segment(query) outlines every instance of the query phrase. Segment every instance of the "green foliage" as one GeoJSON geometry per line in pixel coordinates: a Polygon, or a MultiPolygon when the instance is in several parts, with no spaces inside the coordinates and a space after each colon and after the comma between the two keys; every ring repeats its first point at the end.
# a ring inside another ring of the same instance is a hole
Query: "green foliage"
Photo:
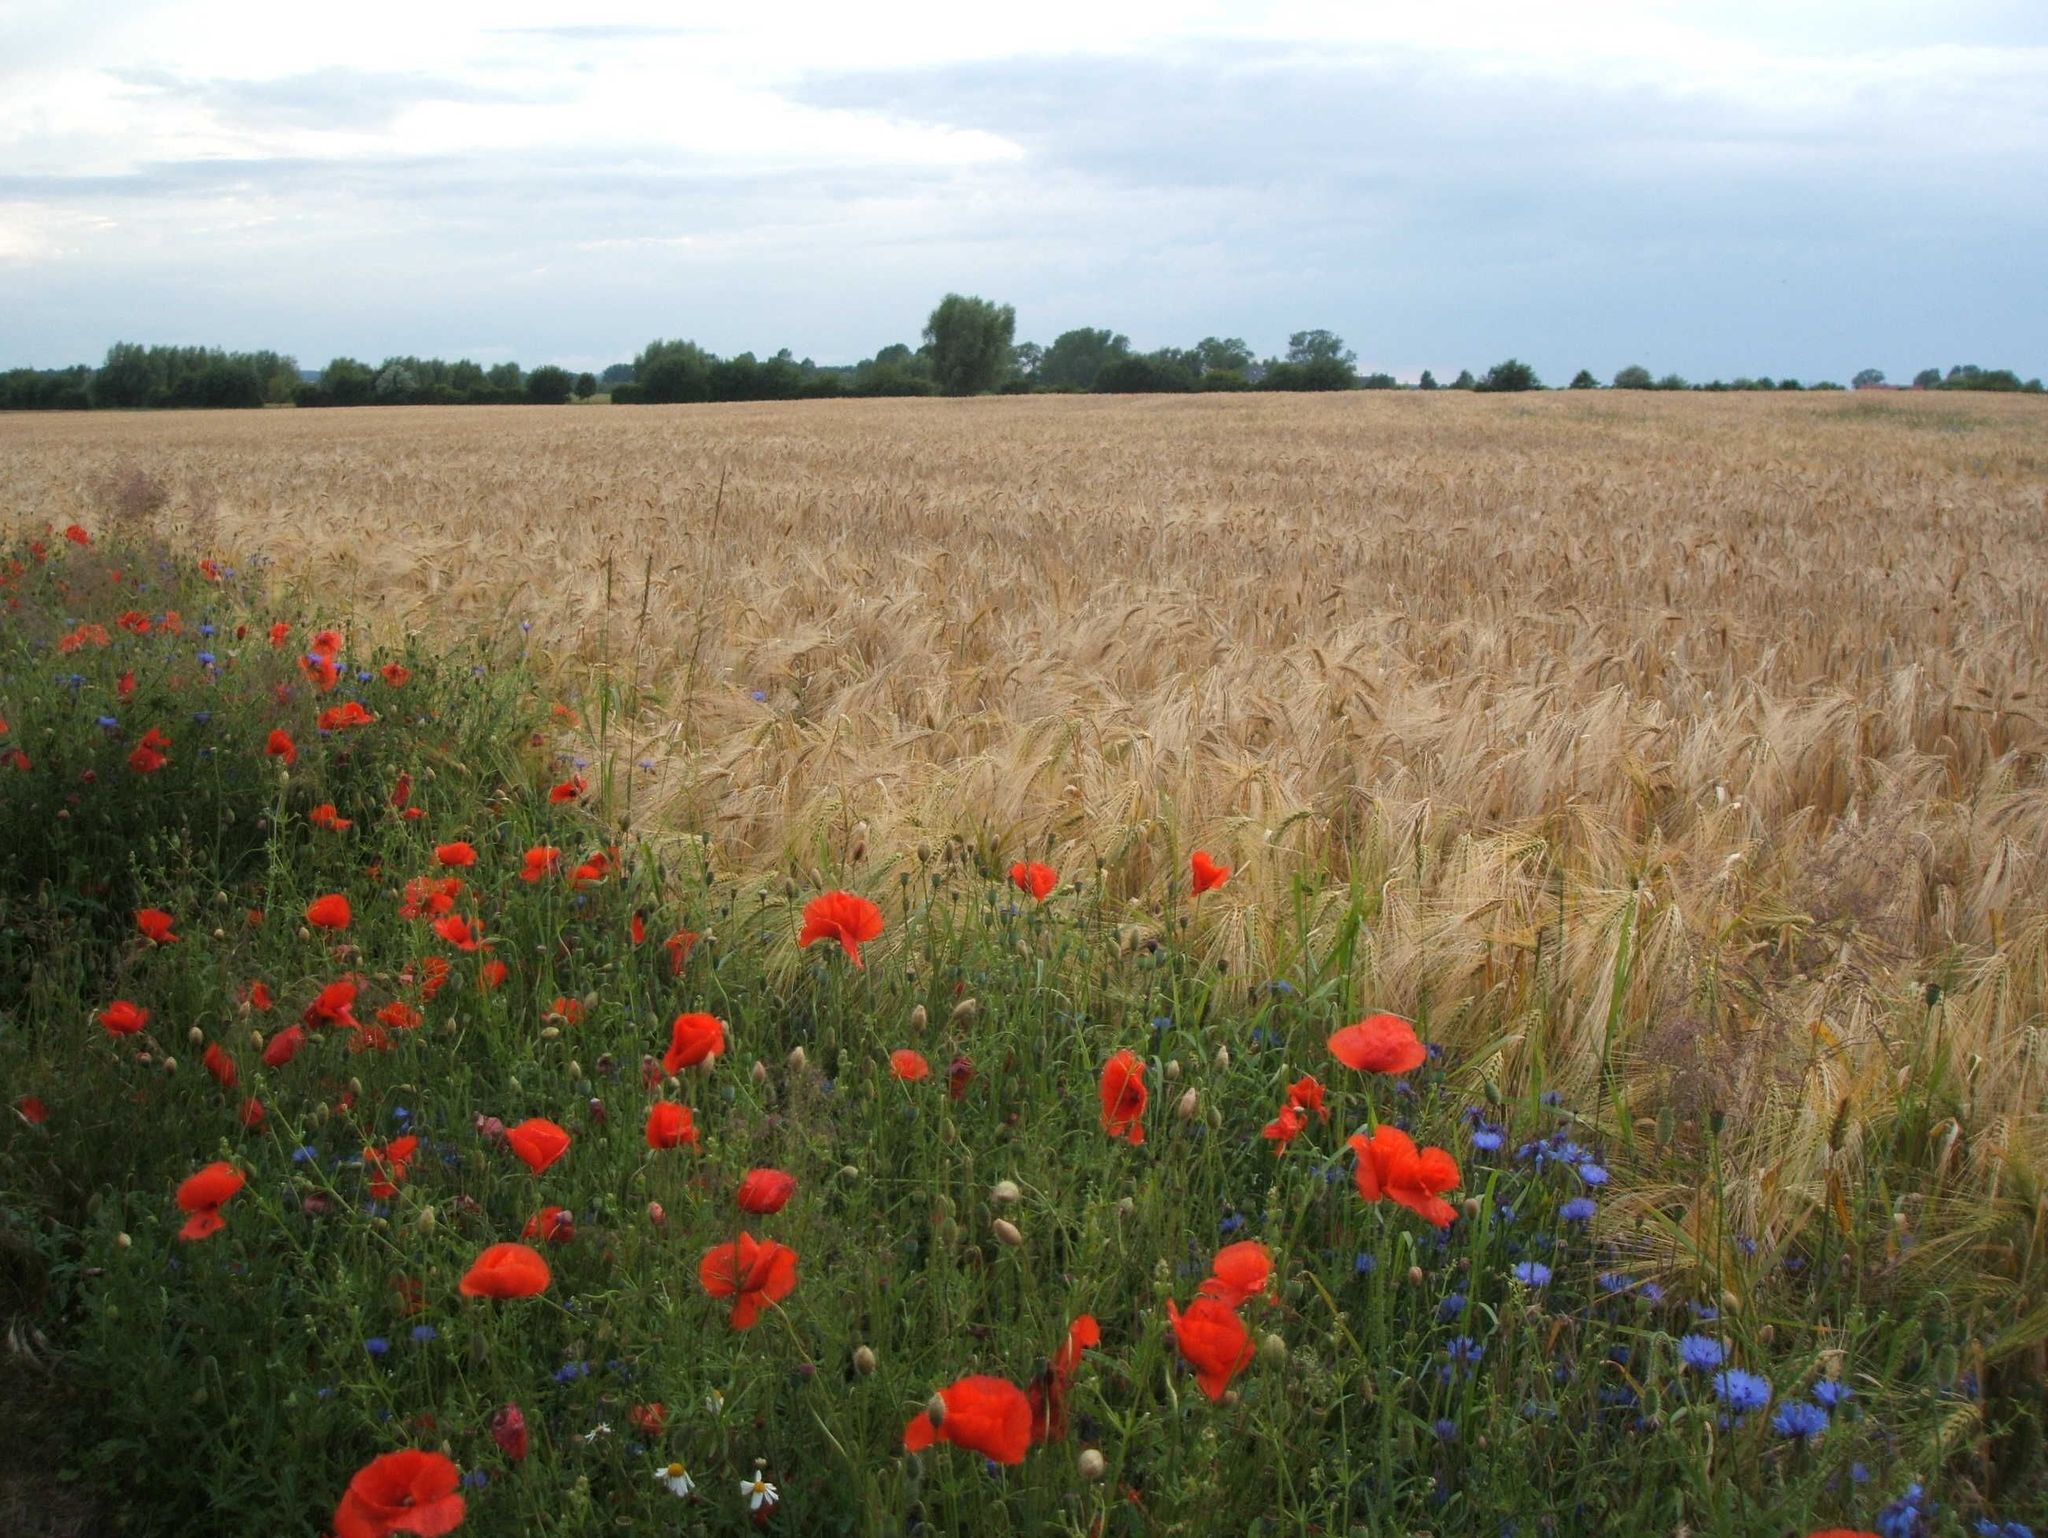
{"type": "Polygon", "coordinates": [[[1210,336],[1202,339],[1193,350],[1199,362],[1199,370],[1205,374],[1222,372],[1246,376],[1254,363],[1254,353],[1243,339],[1234,337],[1224,338],[1210,336]]]}
{"type": "Polygon", "coordinates": [[[1093,389],[1102,370],[1109,363],[1130,355],[1129,339],[1106,329],[1077,328],[1061,333],[1045,351],[1037,370],[1037,382],[1045,388],[1085,390],[1093,389]]]}
{"type": "Polygon", "coordinates": [[[1342,338],[1327,330],[1316,329],[1297,332],[1291,335],[1285,361],[1291,365],[1302,366],[1334,362],[1342,364],[1348,369],[1356,365],[1356,354],[1346,347],[1342,338]]]}
{"type": "Polygon", "coordinates": [[[1399,384],[1393,375],[1383,372],[1375,372],[1364,376],[1358,382],[1358,388],[1369,390],[1390,390],[1399,388],[1399,384]]]}
{"type": "Polygon", "coordinates": [[[1598,381],[1589,370],[1582,368],[1571,380],[1569,388],[1575,390],[1590,390],[1599,388],[1598,381]]]}
{"type": "Polygon", "coordinates": [[[1883,386],[1886,381],[1885,371],[1874,368],[1865,368],[1857,372],[1852,378],[1852,387],[1856,389],[1869,389],[1883,386]]]}
{"type": "Polygon", "coordinates": [[[1539,390],[1543,387],[1532,366],[1511,358],[1490,368],[1474,388],[1482,392],[1495,393],[1509,393],[1539,390]]]}
{"type": "Polygon", "coordinates": [[[634,360],[633,376],[638,388],[638,400],[658,404],[708,401],[711,397],[711,356],[693,342],[679,339],[671,341],[658,339],[648,344],[634,360]]]}
{"type": "Polygon", "coordinates": [[[567,403],[574,389],[574,380],[566,370],[557,366],[547,365],[531,371],[524,383],[525,396],[528,401],[537,404],[559,405],[567,403]]]}
{"type": "Polygon", "coordinates": [[[923,334],[934,380],[945,393],[953,395],[976,394],[995,388],[1009,366],[1015,327],[1014,307],[949,292],[929,316],[923,334]]]}
{"type": "Polygon", "coordinates": [[[1096,393],[1183,393],[1197,388],[1198,376],[1186,356],[1171,349],[1163,349],[1157,352],[1139,355],[1125,354],[1110,356],[1096,376],[1093,388],[1096,393]]]}
{"type": "Polygon", "coordinates": [[[1653,376],[1646,367],[1638,364],[1624,367],[1615,374],[1612,382],[1613,388],[1625,390],[1648,390],[1655,387],[1653,376]]]}
{"type": "Polygon", "coordinates": [[[1301,362],[1270,362],[1258,386],[1263,390],[1312,392],[1349,390],[1356,387],[1357,380],[1353,366],[1342,358],[1324,356],[1301,362]]]}
{"type": "Polygon", "coordinates": [[[1476,382],[1469,369],[1462,369],[1449,388],[1456,390],[1472,390],[1476,388],[1476,382]]]}
{"type": "Polygon", "coordinates": [[[1432,371],[1425,369],[1421,375],[1417,386],[1418,390],[1434,391],[1440,387],[1432,371]]]}
{"type": "Polygon", "coordinates": [[[578,374],[574,382],[573,390],[576,397],[586,400],[596,395],[599,387],[596,376],[587,370],[578,374]]]}

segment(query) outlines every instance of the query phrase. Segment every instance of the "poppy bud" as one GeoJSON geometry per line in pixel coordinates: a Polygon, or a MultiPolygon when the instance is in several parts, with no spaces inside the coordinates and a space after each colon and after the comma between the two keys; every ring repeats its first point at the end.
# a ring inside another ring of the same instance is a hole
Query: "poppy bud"
{"type": "Polygon", "coordinates": [[[868,823],[863,819],[855,825],[852,831],[852,842],[850,852],[850,862],[858,864],[866,857],[868,845],[868,823]]]}
{"type": "Polygon", "coordinates": [[[1077,1461],[1077,1470],[1083,1479],[1090,1482],[1098,1482],[1106,1476],[1106,1459],[1099,1450],[1091,1448],[1083,1451],[1077,1461]]]}
{"type": "Polygon", "coordinates": [[[654,1226],[659,1227],[665,1222],[666,1215],[665,1210],[659,1201],[649,1201],[647,1209],[647,1213],[650,1221],[654,1226]]]}
{"type": "Polygon", "coordinates": [[[1122,1217],[1127,1218],[1133,1215],[1135,1211],[1135,1203],[1133,1198],[1127,1196],[1120,1199],[1117,1205],[1118,1214],[1122,1217]]]}
{"type": "Polygon", "coordinates": [[[765,1084],[768,1078],[768,1070],[764,1062],[757,1059],[753,1065],[751,1073],[754,1084],[765,1084]]]}
{"type": "Polygon", "coordinates": [[[349,1090],[352,1096],[359,1096],[364,1092],[360,1078],[352,1077],[349,1082],[349,1090]]]}
{"type": "Polygon", "coordinates": [[[251,1035],[252,1048],[260,1054],[265,1046],[265,1039],[262,1032],[252,1030],[251,1035]]]}
{"type": "Polygon", "coordinates": [[[1481,1209],[1481,1201],[1476,1197],[1468,1197],[1462,1205],[1465,1216],[1475,1220],[1479,1216],[1481,1209]]]}
{"type": "Polygon", "coordinates": [[[592,1097],[587,1104],[586,1110],[590,1120],[596,1124],[602,1125],[608,1120],[608,1111],[601,1098],[592,1097]]]}
{"type": "Polygon", "coordinates": [[[1198,1092],[1195,1088],[1189,1087],[1178,1100],[1176,1109],[1178,1117],[1184,1121],[1192,1120],[1196,1113],[1199,1099],[1198,1092]]]}
{"type": "Polygon", "coordinates": [[[925,1408],[927,1415],[935,1429],[943,1424],[947,1413],[945,1400],[940,1393],[935,1392],[930,1398],[925,1408]]]}
{"type": "Polygon", "coordinates": [[[1215,1060],[1215,1068],[1220,1072],[1229,1070],[1231,1063],[1231,1059],[1228,1047],[1224,1045],[1219,1047],[1215,1060]]]}
{"type": "Polygon", "coordinates": [[[928,1014],[926,1008],[923,1004],[917,1004],[910,1013],[909,1028],[913,1034],[921,1034],[925,1029],[928,1023],[928,1014]]]}
{"type": "Polygon", "coordinates": [[[1284,1339],[1278,1333],[1267,1333],[1261,1341],[1258,1350],[1259,1359],[1263,1365],[1270,1367],[1280,1367],[1286,1364],[1288,1357],[1288,1348],[1284,1339]]]}
{"type": "Polygon", "coordinates": [[[857,1373],[863,1376],[869,1375],[876,1371],[878,1364],[876,1354],[870,1346],[863,1344],[855,1349],[852,1358],[853,1367],[857,1373]]]}
{"type": "Polygon", "coordinates": [[[1411,1285],[1419,1285],[1423,1282],[1425,1274],[1420,1266],[1410,1266],[1408,1273],[1408,1279],[1411,1285]]]}
{"type": "Polygon", "coordinates": [[[305,926],[301,926],[298,930],[298,938],[302,941],[306,941],[311,939],[311,932],[309,928],[305,926]]]}
{"type": "Polygon", "coordinates": [[[807,1059],[804,1047],[799,1045],[791,1050],[786,1060],[786,1066],[792,1073],[802,1073],[807,1065],[807,1059]]]}
{"type": "Polygon", "coordinates": [[[1164,1078],[1170,1082],[1177,1082],[1182,1074],[1182,1066],[1178,1058],[1168,1061],[1164,1071],[1164,1078]]]}
{"type": "Polygon", "coordinates": [[[996,1183],[991,1192],[991,1199],[999,1205],[1012,1205],[1021,1199],[1021,1191],[1018,1185],[1013,1181],[1006,1179],[996,1183]]]}
{"type": "Polygon", "coordinates": [[[167,1075],[175,1073],[177,1066],[176,1057],[166,1055],[162,1063],[163,1070],[167,1075]]]}
{"type": "Polygon", "coordinates": [[[116,1234],[115,1243],[117,1248],[125,1250],[131,1247],[132,1241],[129,1235],[125,1231],[116,1234]]]}
{"type": "Polygon", "coordinates": [[[1766,1323],[1759,1331],[1759,1337],[1763,1344],[1769,1345],[1775,1341],[1775,1328],[1773,1324],[1766,1323]]]}
{"type": "Polygon", "coordinates": [[[195,1047],[202,1045],[205,1040],[205,1033],[201,1028],[194,1026],[188,1030],[188,1041],[195,1047]]]}
{"type": "Polygon", "coordinates": [[[1000,1242],[1011,1247],[1020,1247],[1024,1241],[1020,1230],[1007,1219],[997,1218],[992,1221],[991,1228],[994,1235],[1000,1242]]]}
{"type": "Polygon", "coordinates": [[[217,928],[212,931],[212,937],[218,941],[226,940],[225,929],[217,928]]]}
{"type": "Polygon", "coordinates": [[[970,1023],[977,1017],[979,1008],[978,1000],[969,996],[956,1004],[950,1014],[948,1023],[949,1027],[958,1027],[970,1023]]]}
{"type": "Polygon", "coordinates": [[[841,1166],[838,1172],[839,1179],[850,1180],[859,1178],[861,1172],[858,1166],[850,1165],[841,1166]]]}
{"type": "Polygon", "coordinates": [[[558,1027],[550,1025],[543,1028],[541,1035],[543,1039],[551,1041],[559,1038],[561,1033],[558,1027]]]}
{"type": "Polygon", "coordinates": [[[579,1080],[583,1077],[583,1072],[579,1062],[573,1059],[567,1065],[567,1074],[572,1081],[579,1080]]]}
{"type": "Polygon", "coordinates": [[[428,1205],[421,1212],[417,1221],[417,1227],[421,1232],[430,1233],[434,1231],[437,1223],[436,1211],[432,1205],[428,1205]]]}
{"type": "Polygon", "coordinates": [[[507,1083],[511,1093],[518,1094],[522,1092],[521,1086],[516,1077],[508,1077],[507,1083]]]}

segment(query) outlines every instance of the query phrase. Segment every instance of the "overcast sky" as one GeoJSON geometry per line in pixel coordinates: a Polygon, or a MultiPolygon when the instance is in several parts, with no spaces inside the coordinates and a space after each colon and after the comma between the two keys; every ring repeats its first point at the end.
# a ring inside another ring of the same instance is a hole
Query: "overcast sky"
{"type": "Polygon", "coordinates": [[[915,333],[949,288],[1014,303],[1020,341],[1103,324],[1148,347],[1237,334],[1266,354],[1308,326],[1341,332],[1366,368],[1447,374],[1519,355],[1558,384],[1579,368],[1820,377],[1968,362],[2048,372],[2048,4],[2040,0],[1413,0],[1399,5],[1040,0],[1028,6],[812,3],[532,5],[519,0],[361,0],[321,7],[234,0],[0,0],[0,366],[96,360],[113,339],[278,347],[307,364],[404,352],[601,368],[657,335],[848,362],[915,333]]]}

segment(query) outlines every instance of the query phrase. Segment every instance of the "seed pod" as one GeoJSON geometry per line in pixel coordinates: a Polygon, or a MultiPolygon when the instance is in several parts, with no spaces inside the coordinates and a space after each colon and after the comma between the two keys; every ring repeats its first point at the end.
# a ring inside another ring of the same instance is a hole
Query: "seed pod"
{"type": "Polygon", "coordinates": [[[216,927],[212,932],[212,937],[217,941],[224,941],[227,937],[224,929],[216,927]]]}
{"type": "Polygon", "coordinates": [[[177,1062],[174,1056],[166,1055],[163,1060],[162,1067],[166,1075],[175,1074],[177,1067],[177,1062]]]}
{"type": "Polygon", "coordinates": [[[764,1062],[758,1059],[754,1062],[751,1072],[752,1081],[757,1085],[766,1084],[768,1077],[768,1070],[764,1062]]]}
{"type": "Polygon", "coordinates": [[[1268,1367],[1280,1367],[1285,1365],[1288,1359],[1288,1348],[1284,1339],[1278,1333],[1267,1333],[1261,1341],[1258,1350],[1259,1362],[1268,1367]]]}
{"type": "Polygon", "coordinates": [[[125,1250],[131,1247],[132,1241],[130,1235],[125,1232],[121,1232],[116,1234],[115,1243],[117,1248],[125,1250]]]}
{"type": "Polygon", "coordinates": [[[853,1180],[859,1178],[861,1172],[858,1166],[849,1164],[841,1167],[837,1173],[839,1178],[843,1180],[853,1180]]]}
{"type": "Polygon", "coordinates": [[[1231,1065],[1231,1058],[1228,1047],[1224,1045],[1219,1047],[1215,1060],[1215,1068],[1220,1072],[1227,1071],[1231,1065]]]}
{"type": "Polygon", "coordinates": [[[1006,1219],[997,1218],[992,1221],[991,1228],[994,1235],[999,1241],[1010,1247],[1020,1247],[1024,1242],[1022,1233],[1015,1225],[1006,1219]]]}
{"type": "Polygon", "coordinates": [[[430,1233],[435,1230],[437,1223],[436,1209],[432,1205],[428,1205],[421,1212],[417,1221],[417,1227],[421,1232],[430,1233]]]}
{"type": "Polygon", "coordinates": [[[1182,1065],[1178,1059],[1172,1059],[1165,1065],[1164,1076],[1168,1082],[1176,1082],[1180,1079],[1182,1072],[1182,1065]]]}
{"type": "Polygon", "coordinates": [[[561,1032],[559,1028],[553,1025],[548,1025],[540,1032],[542,1039],[549,1041],[559,1039],[561,1032]]]}

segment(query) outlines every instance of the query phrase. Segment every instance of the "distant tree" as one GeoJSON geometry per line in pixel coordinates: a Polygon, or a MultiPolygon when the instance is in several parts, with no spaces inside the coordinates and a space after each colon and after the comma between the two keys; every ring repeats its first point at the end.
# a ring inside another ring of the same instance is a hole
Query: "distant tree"
{"type": "Polygon", "coordinates": [[[1285,361],[1291,364],[1304,365],[1330,360],[1342,363],[1348,370],[1356,365],[1356,355],[1345,346],[1342,338],[1327,330],[1316,329],[1292,333],[1285,361]]]}
{"type": "Polygon", "coordinates": [[[1224,392],[1245,391],[1253,388],[1253,383],[1246,373],[1232,369],[1212,369],[1198,376],[1196,388],[1204,392],[1224,392]]]}
{"type": "Polygon", "coordinates": [[[1106,329],[1076,328],[1060,334],[1043,354],[1038,370],[1038,382],[1046,388],[1088,390],[1093,388],[1104,365],[1114,359],[1129,356],[1129,338],[1106,329]]]}
{"type": "Polygon", "coordinates": [[[1627,390],[1646,390],[1654,388],[1653,377],[1647,368],[1639,364],[1625,367],[1617,372],[1612,381],[1613,388],[1627,390]]]}
{"type": "Polygon", "coordinates": [[[630,363],[616,363],[603,370],[599,377],[600,385],[607,388],[616,384],[632,382],[635,377],[634,365],[630,363]]]}
{"type": "Polygon", "coordinates": [[[95,405],[116,408],[138,408],[150,405],[155,386],[155,372],[151,366],[147,348],[139,344],[116,343],[109,347],[104,361],[95,377],[91,392],[95,405]]]}
{"type": "Polygon", "coordinates": [[[1913,387],[1917,389],[1938,388],[1943,380],[1940,370],[1933,368],[1920,370],[1913,378],[1913,387]]]}
{"type": "Polygon", "coordinates": [[[1449,388],[1455,390],[1475,390],[1476,382],[1469,369],[1462,369],[1449,388]]]}
{"type": "Polygon", "coordinates": [[[1045,348],[1038,343],[1026,342],[1014,346],[1012,350],[1011,371],[1013,377],[1023,380],[1029,385],[1036,383],[1045,354],[1045,348]]]}
{"type": "Polygon", "coordinates": [[[1656,380],[1654,388],[1661,391],[1682,391],[1690,388],[1689,383],[1681,376],[1674,373],[1670,373],[1656,380]]]}
{"type": "Polygon", "coordinates": [[[588,399],[598,394],[598,381],[593,373],[586,371],[579,374],[575,380],[574,393],[578,398],[588,399]]]}
{"type": "Polygon", "coordinates": [[[1112,356],[1101,368],[1092,387],[1096,393],[1177,393],[1195,388],[1196,375],[1186,356],[1173,349],[1161,349],[1153,354],[1112,356]]]}
{"type": "Polygon", "coordinates": [[[1493,366],[1475,387],[1478,391],[1490,393],[1516,393],[1543,389],[1541,383],[1532,367],[1516,359],[1511,358],[1493,366]]]}
{"type": "Polygon", "coordinates": [[[1009,366],[1015,326],[1014,307],[949,292],[929,316],[923,335],[936,383],[948,394],[967,395],[994,389],[1009,366]]]}
{"type": "Polygon", "coordinates": [[[1358,388],[1369,390],[1389,390],[1399,388],[1399,382],[1390,374],[1383,372],[1374,372],[1361,377],[1358,382],[1358,388]]]}
{"type": "Polygon", "coordinates": [[[656,339],[641,351],[633,365],[634,382],[638,385],[638,398],[650,403],[702,402],[710,399],[710,356],[693,342],[681,339],[670,340],[656,339]]]}
{"type": "Polygon", "coordinates": [[[1599,388],[1597,381],[1590,371],[1582,368],[1573,378],[1570,383],[1569,388],[1573,390],[1589,390],[1599,388]]]}
{"type": "Polygon", "coordinates": [[[1860,390],[1882,387],[1886,382],[1886,376],[1883,370],[1874,368],[1866,368],[1857,372],[1852,378],[1852,388],[1860,390]]]}
{"type": "Polygon", "coordinates": [[[1417,387],[1420,390],[1433,391],[1439,388],[1438,382],[1430,370],[1426,369],[1421,374],[1417,387]]]}
{"type": "Polygon", "coordinates": [[[1259,383],[1259,388],[1272,391],[1340,391],[1355,388],[1358,382],[1353,365],[1341,358],[1324,356],[1304,362],[1283,361],[1269,362],[1259,383]]]}
{"type": "Polygon", "coordinates": [[[567,370],[553,365],[545,365],[534,370],[527,376],[524,385],[526,399],[533,404],[552,405],[564,404],[570,399],[574,382],[567,370]]]}
{"type": "Polygon", "coordinates": [[[355,406],[369,404],[374,396],[377,375],[364,364],[351,358],[341,357],[330,362],[322,372],[320,383],[321,392],[330,403],[336,406],[355,406]]]}
{"type": "Polygon", "coordinates": [[[1199,362],[1200,371],[1204,373],[1223,371],[1244,375],[1254,362],[1254,354],[1242,338],[1221,338],[1210,336],[1202,339],[1193,350],[1199,362]]]}
{"type": "Polygon", "coordinates": [[[420,381],[415,371],[402,361],[392,360],[384,365],[376,375],[373,388],[374,398],[378,404],[411,404],[420,392],[420,381]]]}
{"type": "Polygon", "coordinates": [[[1804,388],[1796,378],[1786,378],[1776,383],[1776,389],[1780,391],[1799,391],[1804,388]]]}
{"type": "Polygon", "coordinates": [[[520,389],[523,381],[523,372],[514,361],[491,366],[486,372],[486,382],[507,399],[514,397],[520,389]]]}

